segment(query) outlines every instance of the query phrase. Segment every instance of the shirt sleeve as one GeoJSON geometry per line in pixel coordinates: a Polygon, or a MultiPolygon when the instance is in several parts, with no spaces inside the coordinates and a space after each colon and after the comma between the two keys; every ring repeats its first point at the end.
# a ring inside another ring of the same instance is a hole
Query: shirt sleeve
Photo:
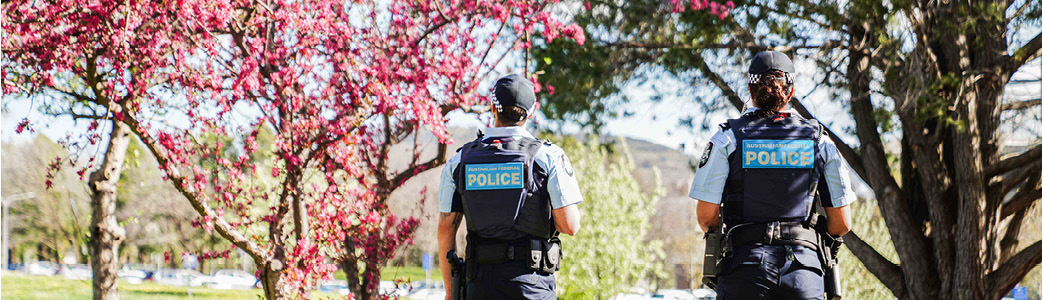
{"type": "Polygon", "coordinates": [[[583,202],[583,198],[576,179],[573,168],[568,158],[560,147],[553,145],[543,147],[543,153],[537,155],[535,162],[547,172],[548,177],[547,190],[550,196],[550,200],[552,209],[556,209],[583,202]]]}
{"type": "Polygon", "coordinates": [[[701,156],[699,166],[695,173],[691,188],[688,197],[701,201],[717,204],[721,203],[722,194],[729,171],[728,155],[735,149],[729,130],[723,129],[713,136],[701,156]]]}
{"type": "Polygon", "coordinates": [[[824,159],[824,166],[822,182],[826,184],[828,192],[822,204],[825,207],[843,207],[852,203],[856,198],[850,180],[850,171],[848,166],[832,141],[824,135],[819,144],[819,147],[824,159]]]}
{"type": "Polygon", "coordinates": [[[460,161],[460,153],[458,152],[446,162],[442,170],[440,177],[440,183],[438,191],[439,205],[439,212],[444,213],[457,212],[462,211],[460,201],[460,196],[458,192],[457,194],[455,181],[453,173],[460,161]]]}

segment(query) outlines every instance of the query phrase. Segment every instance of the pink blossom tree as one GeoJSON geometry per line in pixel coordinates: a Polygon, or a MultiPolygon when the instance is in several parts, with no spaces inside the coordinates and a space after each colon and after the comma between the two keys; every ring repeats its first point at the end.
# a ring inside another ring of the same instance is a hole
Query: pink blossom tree
{"type": "MultiPolygon", "coordinates": [[[[52,112],[111,123],[110,144],[136,135],[154,155],[169,179],[200,215],[199,225],[230,241],[254,260],[268,300],[307,296],[308,291],[337,268],[325,259],[335,259],[345,270],[357,299],[375,299],[380,269],[399,246],[410,242],[417,220],[395,218],[384,204],[391,192],[415,174],[444,163],[448,139],[444,115],[459,108],[470,110],[483,94],[479,86],[511,51],[530,46],[521,39],[538,32],[551,40],[563,35],[583,43],[583,30],[557,22],[546,10],[547,1],[325,1],[224,1],[180,0],[161,2],[75,1],[13,1],[4,4],[4,96],[47,99],[52,112]],[[409,168],[391,171],[388,162],[392,145],[410,142],[415,150],[409,168]],[[418,144],[405,138],[428,130],[441,142],[436,157],[422,162],[418,144]],[[258,149],[256,141],[259,127],[267,127],[276,133],[274,149],[258,149]],[[501,39],[508,24],[516,38],[501,39]],[[270,159],[258,159],[260,150],[271,151],[270,159]],[[205,136],[225,136],[229,139],[212,139],[205,136]]],[[[115,265],[112,259],[95,266],[95,299],[116,299],[115,265]]],[[[104,126],[91,126],[81,139],[96,143],[104,126]]],[[[114,258],[117,244],[100,245],[114,258]]],[[[121,157],[123,152],[111,147],[105,154],[121,157]]]]}

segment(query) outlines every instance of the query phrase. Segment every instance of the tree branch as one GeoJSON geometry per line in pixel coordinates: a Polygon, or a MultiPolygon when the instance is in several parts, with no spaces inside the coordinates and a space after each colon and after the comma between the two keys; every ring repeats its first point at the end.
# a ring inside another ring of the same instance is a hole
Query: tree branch
{"type": "Polygon", "coordinates": [[[1042,243],[1039,239],[1038,241],[1024,249],[1017,254],[1001,264],[1000,267],[986,275],[984,287],[990,288],[991,292],[986,299],[998,299],[1005,293],[1009,291],[1029,272],[1036,266],[1041,263],[1042,255],[1042,243]]]}
{"type": "Polygon", "coordinates": [[[1034,99],[1022,101],[1003,104],[1001,107],[1001,111],[1015,110],[1019,110],[1039,105],[1041,104],[1042,99],[1038,98],[1034,99]]]}
{"type": "Polygon", "coordinates": [[[1001,208],[1001,219],[1006,218],[1016,212],[1024,210],[1030,207],[1034,203],[1041,198],[1041,194],[1042,192],[1039,179],[1035,184],[1036,188],[1034,189],[1032,184],[1028,182],[1023,187],[1023,189],[1018,192],[1008,201],[1003,204],[1001,208]]]}
{"type": "Polygon", "coordinates": [[[418,173],[437,167],[445,163],[446,161],[446,154],[448,150],[448,145],[439,143],[438,146],[438,152],[436,157],[422,164],[412,166],[395,175],[390,181],[391,183],[391,190],[395,189],[418,173]]]}
{"type": "Polygon", "coordinates": [[[700,71],[702,73],[712,81],[712,83],[720,89],[730,102],[739,112],[743,113],[743,101],[733,89],[729,86],[727,82],[723,79],[715,72],[711,70],[709,66],[697,50],[695,54],[698,59],[698,63],[697,67],[700,71]]]}
{"type": "Polygon", "coordinates": [[[1035,161],[1031,162],[1027,165],[1020,166],[1020,168],[1007,173],[1000,177],[999,182],[995,182],[988,187],[991,191],[991,195],[1000,198],[1005,196],[1012,190],[1020,186],[1032,176],[1038,176],[1041,172],[1041,161],[1039,158],[1035,161]]]}
{"type": "Polygon", "coordinates": [[[125,114],[123,122],[127,124],[133,133],[137,135],[157,160],[159,166],[168,166],[163,169],[174,186],[190,203],[200,216],[209,217],[218,233],[251,256],[255,262],[267,261],[268,256],[265,250],[250,240],[215,212],[204,199],[200,199],[190,188],[185,179],[176,168],[171,167],[171,162],[165,151],[157,147],[160,143],[143,131],[142,125],[130,114],[125,114]]]}
{"type": "MultiPolygon", "coordinates": [[[[857,152],[846,143],[839,138],[830,128],[823,124],[823,128],[827,131],[828,136],[848,163],[861,179],[866,180],[866,172],[861,158],[857,152]]],[[[795,98],[790,101],[791,106],[803,117],[807,119],[811,119],[815,118],[811,114],[798,99],[795,98]]]]}
{"type": "Polygon", "coordinates": [[[1009,80],[1011,76],[1022,66],[1028,62],[1041,56],[1041,47],[1042,45],[1041,32],[1035,37],[1018,49],[1011,55],[1007,64],[1004,69],[1004,73],[1005,83],[1009,80]]]}
{"type": "Polygon", "coordinates": [[[787,46],[776,46],[772,47],[761,45],[751,42],[740,42],[736,41],[720,44],[715,43],[705,44],[685,44],[675,43],[653,42],[650,43],[635,41],[602,42],[602,47],[629,49],[686,49],[691,50],[732,49],[745,49],[757,52],[769,50],[783,52],[791,52],[798,49],[838,49],[843,47],[842,41],[837,40],[832,40],[819,45],[787,46]]]}
{"type": "Polygon", "coordinates": [[[883,256],[871,246],[864,241],[853,231],[843,236],[845,242],[844,244],[863,265],[891,291],[893,295],[899,298],[903,298],[906,293],[906,289],[901,268],[883,256]]]}

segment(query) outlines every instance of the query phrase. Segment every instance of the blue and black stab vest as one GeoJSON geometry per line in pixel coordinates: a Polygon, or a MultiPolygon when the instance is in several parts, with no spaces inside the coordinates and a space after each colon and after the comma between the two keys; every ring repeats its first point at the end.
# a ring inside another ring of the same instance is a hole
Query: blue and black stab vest
{"type": "Polygon", "coordinates": [[[722,215],[726,226],[755,222],[788,221],[806,221],[810,216],[816,189],[823,169],[824,159],[817,149],[822,130],[818,121],[787,113],[772,113],[758,110],[744,114],[739,118],[729,120],[722,128],[731,129],[736,139],[736,149],[728,156],[729,171],[722,197],[722,215]]]}
{"type": "Polygon", "coordinates": [[[526,243],[532,239],[549,239],[554,233],[549,195],[546,189],[547,173],[535,163],[535,157],[541,148],[551,143],[531,138],[493,137],[484,139],[481,137],[464,145],[460,150],[460,163],[454,171],[454,175],[467,223],[468,238],[479,243],[495,243],[499,242],[526,243]]]}

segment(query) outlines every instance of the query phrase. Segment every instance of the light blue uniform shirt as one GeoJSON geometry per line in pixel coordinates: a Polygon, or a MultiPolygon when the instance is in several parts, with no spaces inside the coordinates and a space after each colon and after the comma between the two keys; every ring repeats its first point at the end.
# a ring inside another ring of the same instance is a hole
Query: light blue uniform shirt
{"type": "MultiPolygon", "coordinates": [[[[717,204],[721,203],[722,194],[730,168],[728,157],[736,148],[736,139],[731,129],[722,129],[712,136],[710,148],[705,150],[711,152],[702,154],[708,156],[705,164],[696,170],[688,197],[701,201],[717,204]]],[[[817,149],[824,159],[824,169],[822,174],[830,195],[829,203],[822,203],[827,207],[845,207],[857,199],[850,185],[848,166],[838,151],[835,145],[824,132],[821,136],[817,149]]],[[[748,109],[745,113],[753,111],[757,108],[748,109]]],[[[786,111],[793,114],[798,114],[792,111],[786,111]]]]}
{"type": "MultiPolygon", "coordinates": [[[[561,148],[556,145],[544,145],[538,152],[534,159],[536,164],[546,171],[548,177],[547,190],[550,196],[552,210],[582,202],[583,198],[573,173],[571,164],[561,148]]],[[[446,163],[442,171],[438,193],[440,212],[447,213],[452,212],[452,202],[457,189],[453,174],[461,159],[459,151],[446,163]]],[[[522,127],[512,126],[510,127],[498,127],[488,128],[483,132],[486,138],[495,137],[534,138],[529,132],[522,127]]]]}

